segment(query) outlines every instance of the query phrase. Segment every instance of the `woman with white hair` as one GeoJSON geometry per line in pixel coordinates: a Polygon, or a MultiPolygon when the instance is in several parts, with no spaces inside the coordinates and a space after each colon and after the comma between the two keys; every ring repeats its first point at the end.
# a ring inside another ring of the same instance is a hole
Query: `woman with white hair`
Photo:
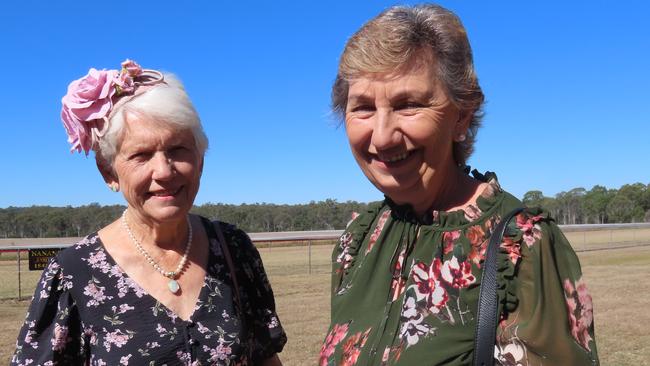
{"type": "Polygon", "coordinates": [[[127,206],[120,218],[57,255],[43,272],[17,342],[12,365],[146,365],[281,365],[278,356],[287,339],[276,314],[273,294],[257,251],[246,234],[231,225],[189,214],[198,190],[208,142],[198,116],[181,83],[171,75],[145,69],[127,59],[120,70],[90,70],[88,75],[71,83],[63,100],[62,118],[73,150],[87,152],[94,150],[98,168],[110,190],[123,193],[127,206]]]}

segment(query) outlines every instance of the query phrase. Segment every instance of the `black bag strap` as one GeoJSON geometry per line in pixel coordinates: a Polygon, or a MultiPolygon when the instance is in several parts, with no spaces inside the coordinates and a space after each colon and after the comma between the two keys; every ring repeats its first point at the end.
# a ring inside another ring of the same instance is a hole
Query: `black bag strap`
{"type": "MultiPolygon", "coordinates": [[[[216,237],[218,241],[232,280],[234,297],[235,304],[239,311],[242,323],[245,324],[244,320],[245,314],[242,301],[241,300],[240,291],[233,261],[226,241],[220,228],[220,223],[217,221],[212,222],[202,217],[209,234],[213,237],[216,237]]],[[[243,326],[244,330],[245,326],[243,326]]]]}
{"type": "Polygon", "coordinates": [[[506,228],[510,220],[524,209],[520,207],[513,210],[506,215],[499,223],[496,227],[491,236],[487,247],[480,286],[474,353],[474,366],[492,366],[494,362],[494,352],[496,337],[496,331],[499,314],[498,315],[497,272],[497,257],[499,248],[506,228]]]}

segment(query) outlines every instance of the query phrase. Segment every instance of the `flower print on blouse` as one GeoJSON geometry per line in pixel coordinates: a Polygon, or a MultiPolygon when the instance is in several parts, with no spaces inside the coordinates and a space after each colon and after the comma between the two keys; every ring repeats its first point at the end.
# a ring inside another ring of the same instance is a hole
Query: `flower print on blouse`
{"type": "MultiPolygon", "coordinates": [[[[286,337],[275,311],[273,294],[257,251],[246,234],[225,223],[219,223],[230,249],[239,286],[244,317],[235,305],[231,275],[217,239],[209,234],[210,252],[205,280],[192,316],[186,322],[152,297],[126,275],[105,250],[98,235],[94,233],[57,255],[43,272],[34,297],[18,339],[12,365],[209,365],[254,365],[282,350],[286,337]]],[[[204,219],[205,226],[212,224],[204,219]]]]}
{"type": "MultiPolygon", "coordinates": [[[[449,212],[433,211],[419,218],[408,206],[396,205],[388,197],[380,207],[361,214],[350,223],[333,252],[331,326],[320,353],[319,366],[357,365],[469,365],[472,360],[482,266],[490,236],[502,217],[523,203],[501,189],[493,173],[474,173],[475,178],[490,183],[475,204],[461,210],[449,212]]],[[[495,347],[495,365],[597,365],[598,359],[594,338],[592,302],[582,278],[578,259],[564,236],[545,211],[529,208],[510,221],[500,246],[497,277],[500,319],[495,347]],[[539,337],[542,332],[554,337],[539,337]]]]}

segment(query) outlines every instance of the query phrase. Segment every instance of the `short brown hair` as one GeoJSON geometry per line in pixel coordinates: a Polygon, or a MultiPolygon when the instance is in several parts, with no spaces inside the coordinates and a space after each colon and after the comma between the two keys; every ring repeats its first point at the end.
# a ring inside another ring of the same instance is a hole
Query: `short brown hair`
{"type": "Polygon", "coordinates": [[[332,111],[343,119],[346,111],[349,85],[349,80],[362,75],[387,73],[396,71],[416,60],[432,64],[431,54],[435,58],[436,76],[442,83],[450,99],[460,110],[462,115],[471,114],[468,132],[465,141],[454,143],[454,157],[457,163],[464,164],[473,151],[476,134],[481,123],[484,96],[480,87],[474,68],[471,48],[464,28],[459,18],[451,12],[437,5],[423,4],[414,6],[397,6],[389,8],[362,26],[348,41],[340,59],[338,73],[332,89],[332,111]]]}

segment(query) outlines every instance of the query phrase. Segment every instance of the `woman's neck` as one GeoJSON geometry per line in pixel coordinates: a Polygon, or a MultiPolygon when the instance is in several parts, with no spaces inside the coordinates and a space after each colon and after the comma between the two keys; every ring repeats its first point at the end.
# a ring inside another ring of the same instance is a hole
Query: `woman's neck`
{"type": "Polygon", "coordinates": [[[483,191],[487,183],[481,182],[467,175],[462,168],[454,165],[448,169],[445,179],[440,182],[432,192],[426,192],[430,196],[428,200],[424,200],[421,205],[413,205],[414,209],[418,215],[422,215],[429,211],[454,211],[459,210],[476,203],[476,201],[483,191]]]}
{"type": "Polygon", "coordinates": [[[179,250],[184,250],[187,241],[188,225],[189,220],[185,217],[178,220],[162,222],[163,223],[144,219],[134,212],[128,210],[126,214],[126,219],[128,227],[135,237],[141,242],[143,246],[155,246],[162,249],[179,250]]]}

